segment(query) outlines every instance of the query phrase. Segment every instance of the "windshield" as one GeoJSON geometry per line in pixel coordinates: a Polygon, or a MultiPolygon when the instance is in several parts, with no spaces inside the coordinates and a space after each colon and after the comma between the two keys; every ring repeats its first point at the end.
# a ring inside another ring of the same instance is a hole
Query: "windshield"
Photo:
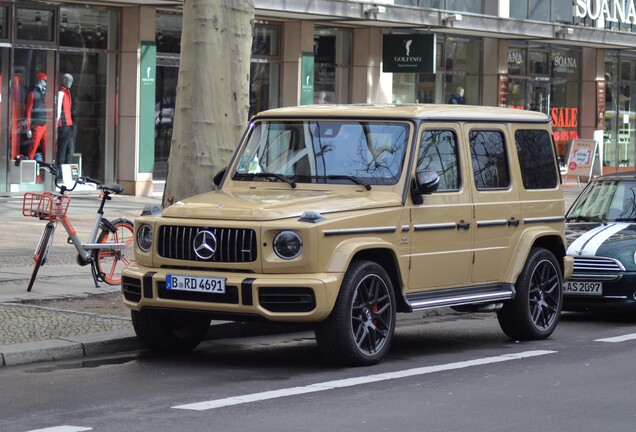
{"type": "Polygon", "coordinates": [[[584,190],[574,204],[566,216],[566,221],[604,221],[608,222],[621,221],[632,221],[636,220],[636,181],[597,181],[584,190]]]}
{"type": "Polygon", "coordinates": [[[402,171],[409,134],[409,124],[404,122],[362,121],[338,121],[257,121],[250,132],[247,144],[242,150],[236,172],[231,177],[238,181],[290,181],[294,183],[328,183],[376,185],[392,185],[398,182],[402,171]]]}

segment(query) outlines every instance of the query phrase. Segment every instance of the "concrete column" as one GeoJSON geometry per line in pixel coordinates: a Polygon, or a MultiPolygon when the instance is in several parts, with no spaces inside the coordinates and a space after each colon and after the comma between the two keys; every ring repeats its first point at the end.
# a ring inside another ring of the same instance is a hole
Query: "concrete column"
{"type": "Polygon", "coordinates": [[[117,167],[117,181],[124,186],[126,194],[138,196],[151,196],[153,192],[152,173],[138,173],[139,161],[139,111],[140,81],[139,70],[141,41],[155,41],[155,8],[144,6],[122,8],[121,35],[121,50],[119,74],[120,79],[119,98],[118,136],[117,167]]]}
{"type": "Polygon", "coordinates": [[[600,49],[582,47],[581,64],[578,66],[581,71],[581,98],[579,104],[579,114],[580,138],[587,139],[593,139],[597,124],[597,80],[604,80],[605,65],[604,60],[604,50],[600,49]]]}
{"type": "Polygon", "coordinates": [[[284,39],[283,44],[282,85],[281,86],[281,102],[282,106],[295,106],[300,104],[301,100],[301,79],[302,53],[305,52],[313,53],[314,35],[314,23],[306,21],[294,21],[284,23],[283,35],[284,39]]]}
{"type": "Polygon", "coordinates": [[[508,69],[507,59],[508,57],[508,41],[503,39],[484,38],[483,41],[482,65],[483,63],[481,98],[481,105],[488,106],[499,106],[498,95],[498,78],[500,73],[507,73],[508,69]]]}
{"type": "Polygon", "coordinates": [[[353,59],[352,82],[352,103],[390,103],[392,99],[392,85],[393,73],[382,73],[381,69],[382,61],[382,46],[383,28],[371,27],[373,28],[359,28],[353,30],[353,59]]]}

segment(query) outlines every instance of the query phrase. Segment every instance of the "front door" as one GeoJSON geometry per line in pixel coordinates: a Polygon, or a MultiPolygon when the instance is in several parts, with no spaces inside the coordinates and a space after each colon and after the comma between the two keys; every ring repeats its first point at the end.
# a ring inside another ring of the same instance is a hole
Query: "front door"
{"type": "Polygon", "coordinates": [[[459,125],[444,125],[426,124],[419,133],[419,150],[416,171],[436,171],[440,177],[440,186],[435,193],[423,196],[423,204],[414,206],[411,210],[411,262],[409,274],[409,291],[414,292],[439,288],[464,286],[469,282],[472,266],[473,212],[470,188],[464,187],[460,172],[460,165],[467,166],[466,156],[458,149],[459,125]]]}

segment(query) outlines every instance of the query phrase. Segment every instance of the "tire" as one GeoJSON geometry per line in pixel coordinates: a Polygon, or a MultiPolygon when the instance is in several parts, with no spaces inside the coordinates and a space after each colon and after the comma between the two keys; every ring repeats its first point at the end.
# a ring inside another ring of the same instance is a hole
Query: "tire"
{"type": "Polygon", "coordinates": [[[121,272],[129,263],[133,252],[134,224],[130,221],[126,219],[117,219],[112,222],[117,231],[114,233],[107,229],[103,229],[98,238],[97,243],[115,242],[116,243],[125,243],[124,247],[120,249],[110,250],[105,249],[103,250],[96,249],[93,253],[93,257],[98,274],[103,276],[103,281],[110,285],[119,285],[121,282],[121,272]]]}
{"type": "Polygon", "coordinates": [[[134,330],[139,339],[149,348],[156,351],[167,353],[181,353],[191,351],[199,345],[210,325],[211,320],[200,315],[184,312],[149,310],[143,310],[139,311],[131,310],[131,316],[134,330]]]}
{"type": "Polygon", "coordinates": [[[517,340],[535,340],[544,339],[550,336],[556,328],[563,307],[562,278],[559,264],[551,252],[542,248],[533,248],[530,252],[524,268],[515,285],[516,295],[514,299],[505,303],[503,307],[498,313],[498,321],[504,333],[511,338],[517,340]]]}
{"type": "Polygon", "coordinates": [[[396,320],[396,305],[393,285],[386,271],[377,263],[370,261],[357,261],[352,263],[345,275],[334,309],[328,318],[315,329],[316,340],[322,353],[326,359],[337,364],[352,366],[363,366],[372,365],[380,361],[389,350],[394,332],[396,320]]]}
{"type": "Polygon", "coordinates": [[[55,226],[51,221],[45,227],[38,245],[33,256],[34,260],[34,265],[29,283],[27,288],[27,292],[30,292],[36,279],[40,267],[45,264],[47,258],[49,253],[53,235],[55,230],[55,226]]]}

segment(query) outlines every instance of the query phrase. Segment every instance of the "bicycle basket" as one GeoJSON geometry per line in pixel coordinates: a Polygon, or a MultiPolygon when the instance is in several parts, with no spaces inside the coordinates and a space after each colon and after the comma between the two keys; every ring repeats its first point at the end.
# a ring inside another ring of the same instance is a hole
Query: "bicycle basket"
{"type": "Polygon", "coordinates": [[[70,196],[52,193],[51,192],[39,193],[34,193],[28,192],[24,194],[23,201],[23,216],[37,217],[41,219],[47,219],[54,222],[61,221],[66,214],[70,203],[70,196]]]}

